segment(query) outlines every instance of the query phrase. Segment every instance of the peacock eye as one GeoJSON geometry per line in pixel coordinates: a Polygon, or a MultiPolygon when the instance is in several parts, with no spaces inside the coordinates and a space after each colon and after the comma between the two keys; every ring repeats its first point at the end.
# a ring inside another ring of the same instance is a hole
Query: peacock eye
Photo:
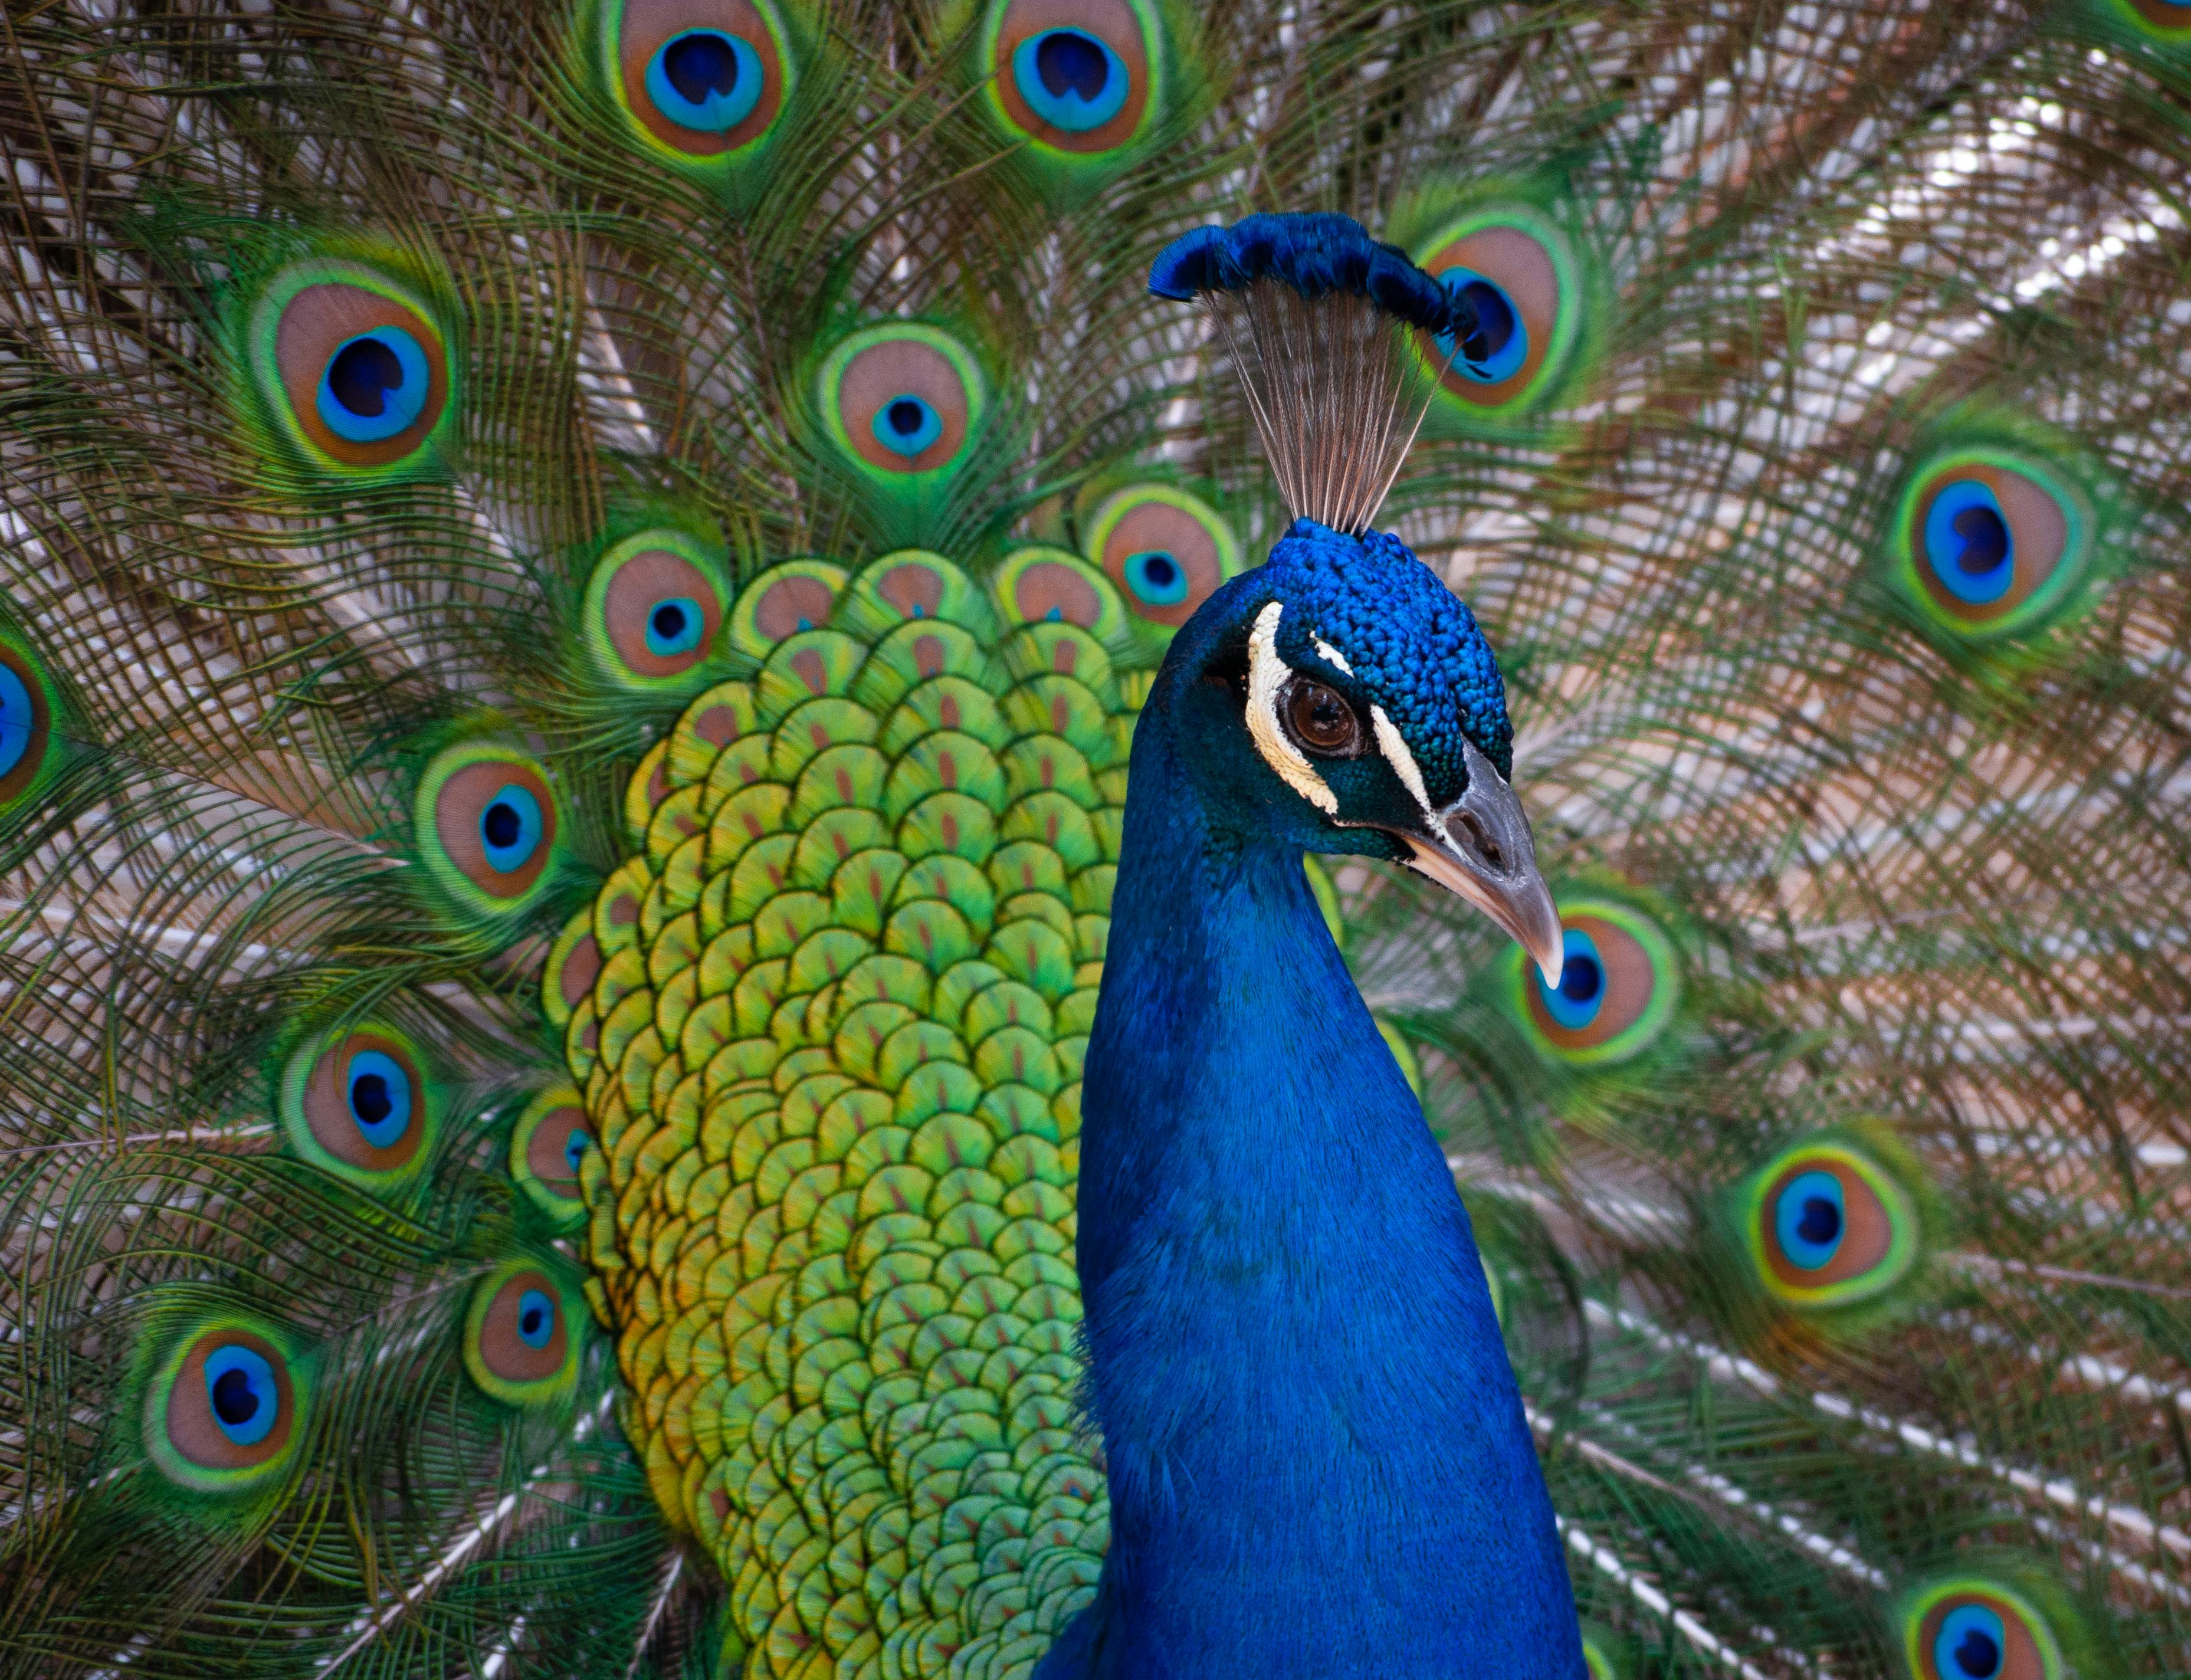
{"type": "Polygon", "coordinates": [[[1894,531],[1895,576],[1902,594],[1932,629],[1965,643],[2031,634],[2069,613],[2086,597],[2096,558],[2097,522],[2091,500],[2077,481],[2074,462],[1973,443],[1938,452],[1916,470],[1904,492],[1894,531]]]}
{"type": "Polygon", "coordinates": [[[1559,222],[1531,204],[1508,201],[1478,204],[1439,231],[1418,248],[1418,261],[1467,310],[1469,323],[1461,333],[1425,340],[1426,353],[1442,373],[1440,386],[1448,407],[1456,415],[1488,421],[1512,420],[1559,400],[1581,357],[1587,302],[1584,261],[1559,222]]]}
{"type": "Polygon", "coordinates": [[[914,322],[869,327],[849,336],[824,362],[818,375],[819,411],[833,440],[868,481],[887,492],[941,481],[965,462],[982,430],[987,400],[986,381],[972,354],[945,331],[914,322]]]}
{"type": "Polygon", "coordinates": [[[720,177],[754,158],[781,127],[799,67],[772,0],[608,0],[597,9],[600,20],[595,47],[607,92],[631,123],[635,136],[652,153],[689,169],[720,177]]]}
{"type": "Polygon", "coordinates": [[[202,1493],[240,1493],[280,1478],[299,1444],[311,1389],[309,1375],[272,1328],[227,1318],[209,1322],[191,1334],[171,1357],[146,1395],[148,1438],[156,1462],[172,1480],[202,1493]]]}
{"type": "Polygon", "coordinates": [[[637,689],[677,692],[710,655],[725,615],[726,593],[720,583],[722,555],[678,530],[648,531],[619,543],[604,555],[588,581],[584,625],[588,643],[603,674],[621,685],[637,689]]]}
{"type": "Polygon", "coordinates": [[[1282,712],[1297,743],[1306,751],[1327,757],[1349,756],[1359,750],[1362,737],[1360,723],[1349,703],[1335,689],[1309,679],[1297,678],[1289,685],[1282,712]]]}
{"type": "Polygon", "coordinates": [[[363,263],[323,260],[299,263],[276,276],[253,311],[251,327],[252,373],[259,395],[316,470],[372,475],[414,471],[430,462],[451,413],[455,377],[447,333],[427,301],[363,263]]]}
{"type": "Polygon", "coordinates": [[[507,1262],[478,1284],[467,1317],[464,1358],[472,1378],[487,1393],[514,1405],[533,1406],[565,1393],[576,1378],[581,1328],[572,1320],[562,1288],[544,1273],[523,1260],[507,1262]]]}
{"type": "Polygon", "coordinates": [[[351,1031],[306,1039],[293,1053],[282,1075],[280,1113],[293,1150],[309,1160],[379,1194],[400,1185],[427,1157],[436,1127],[436,1100],[418,1046],[393,1027],[367,1022],[351,1031]]]}
{"type": "Polygon", "coordinates": [[[2057,1680],[2069,1667],[2055,1629],[2039,1607],[2006,1581],[1976,1573],[1942,1579],[1904,1602],[1903,1635],[1909,1671],[1921,1680],[2057,1680]]]}
{"type": "Polygon", "coordinates": [[[1831,1142],[1814,1141],[1797,1145],[1775,1158],[1747,1183],[1749,1239],[1759,1280],[1771,1295],[1798,1310],[1828,1310],[1879,1299],[1909,1276],[1921,1257],[1923,1237],[1918,1210],[1909,1192],[1879,1163],[1853,1147],[1831,1142]]]}
{"type": "Polygon", "coordinates": [[[1638,1056],[1658,1039],[1671,1022],[1682,988],[1680,960],[1662,929],[1647,917],[1619,903],[1592,899],[1562,906],[1564,959],[1559,982],[1550,987],[1523,961],[1512,969],[1528,1034],[1541,1052],[1557,1063],[1606,1066],[1638,1056]]]}

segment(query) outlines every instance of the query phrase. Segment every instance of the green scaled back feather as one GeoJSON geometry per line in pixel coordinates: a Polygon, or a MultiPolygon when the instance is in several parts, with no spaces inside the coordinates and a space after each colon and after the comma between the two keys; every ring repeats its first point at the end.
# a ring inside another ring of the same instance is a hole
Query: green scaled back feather
{"type": "Polygon", "coordinates": [[[1146,297],[1147,259],[1185,227],[1262,209],[1338,208],[1481,292],[1482,333],[1437,396],[1386,515],[1482,615],[1511,684],[1521,789],[1581,965],[1550,995],[1493,932],[1407,876],[1351,865],[1311,877],[1462,1184],[1565,1534],[1594,1674],[1992,1677],[2191,1675],[2185,1207],[2183,525],[2191,129],[2182,20],[2144,0],[1929,9],[1032,3],[464,3],[445,9],[44,9],[0,38],[0,138],[12,181],[0,266],[0,1201],[9,1337],[0,1403],[0,1654],[36,1674],[1022,1675],[1091,1589],[1106,1540],[1102,1463],[1073,1403],[1075,1091],[1104,943],[1132,721],[1175,626],[1283,527],[1232,377],[1200,319],[1146,297]]]}

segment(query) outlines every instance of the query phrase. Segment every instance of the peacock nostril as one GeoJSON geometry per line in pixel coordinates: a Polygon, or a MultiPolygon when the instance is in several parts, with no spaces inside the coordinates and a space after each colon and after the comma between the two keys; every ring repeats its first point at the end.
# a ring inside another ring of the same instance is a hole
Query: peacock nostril
{"type": "Polygon", "coordinates": [[[1506,857],[1502,847],[1480,817],[1471,812],[1463,810],[1454,813],[1448,823],[1448,831],[1454,838],[1476,853],[1494,869],[1504,869],[1506,857]]]}

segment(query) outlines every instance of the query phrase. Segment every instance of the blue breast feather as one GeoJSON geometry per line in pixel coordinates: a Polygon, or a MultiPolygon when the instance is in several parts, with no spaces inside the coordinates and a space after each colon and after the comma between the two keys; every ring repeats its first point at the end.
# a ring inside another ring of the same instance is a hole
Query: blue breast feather
{"type": "Polygon", "coordinates": [[[1209,612],[1184,630],[1139,726],[1104,988],[1088,1056],[1078,1219],[1092,1405],[1108,1458],[1113,1532],[1098,1598],[1038,1669],[1039,1677],[1493,1676],[1580,1680],[1585,1671],[1561,1546],[1464,1210],[1419,1106],[1375,1030],[1306,888],[1298,854],[1203,808],[1185,760],[1230,698],[1177,673],[1198,667],[1209,612]]]}

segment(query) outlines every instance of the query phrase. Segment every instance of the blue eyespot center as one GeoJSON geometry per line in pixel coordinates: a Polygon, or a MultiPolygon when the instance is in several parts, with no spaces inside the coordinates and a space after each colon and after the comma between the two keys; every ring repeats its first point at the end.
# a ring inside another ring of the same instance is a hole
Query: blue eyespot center
{"type": "Polygon", "coordinates": [[[1603,979],[1602,968],[1593,956],[1579,954],[1576,959],[1564,963],[1559,991],[1568,1002],[1579,1005],[1593,1002],[1602,990],[1603,979]]]}
{"type": "Polygon", "coordinates": [[[28,686],[14,670],[0,663],[0,777],[15,769],[30,748],[36,713],[28,686]]]}
{"type": "Polygon", "coordinates": [[[216,1423],[226,1438],[236,1446],[251,1447],[264,1440],[275,1427],[279,1409],[279,1389],[270,1362],[249,1347],[230,1343],[214,1351],[206,1358],[203,1368],[208,1402],[216,1423]]]}
{"type": "Polygon", "coordinates": [[[2000,1615],[1983,1603],[1965,1603],[1953,1609],[1943,1620],[1934,1643],[1934,1660],[1943,1680],[1993,1680],[2000,1672],[2006,1652],[2006,1632],[2000,1615]]]}
{"type": "Polygon", "coordinates": [[[698,602],[691,597],[674,597],[659,601],[652,607],[646,622],[645,638],[649,652],[657,657],[669,657],[689,652],[698,646],[704,628],[704,618],[698,602]]]}
{"type": "Polygon", "coordinates": [[[763,92],[764,72],[760,56],[750,43],[719,30],[695,28],[675,35],[657,49],[645,72],[646,89],[657,111],[675,126],[700,133],[723,134],[737,127],[752,114],[763,92]]]}
{"type": "Polygon", "coordinates": [[[916,457],[939,440],[942,430],[942,417],[928,401],[910,392],[892,398],[879,407],[871,425],[875,436],[888,450],[908,458],[916,457]]]}
{"type": "Polygon", "coordinates": [[[259,1409],[259,1401],[252,1392],[249,1377],[242,1370],[230,1369],[213,1381],[210,1392],[215,1414],[225,1422],[231,1426],[247,1425],[259,1409]]]}
{"type": "Polygon", "coordinates": [[[1446,288],[1466,303],[1473,314],[1473,323],[1454,340],[1452,335],[1441,335],[1440,346],[1453,357],[1453,369],[1472,381],[1491,384],[1512,377],[1526,362],[1529,350],[1528,329],[1509,293],[1498,283],[1472,270],[1456,267],[1438,276],[1446,288]]]}
{"type": "Polygon", "coordinates": [[[1797,1222],[1797,1233],[1805,1242],[1823,1245],[1831,1244],[1841,1231],[1841,1210],[1830,1200],[1822,1197],[1812,1196],[1805,1199],[1797,1222]]]}
{"type": "Polygon", "coordinates": [[[509,783],[498,789],[481,811],[478,825],[487,864],[498,873],[509,874],[521,868],[530,861],[539,843],[543,827],[541,805],[530,790],[520,784],[509,783]]]}
{"type": "Polygon", "coordinates": [[[408,1128],[413,1101],[410,1079],[401,1065],[384,1051],[361,1051],[350,1057],[346,1071],[346,1098],[351,1118],[368,1142],[377,1148],[388,1148],[400,1140],[408,1128]]]}
{"type": "Polygon", "coordinates": [[[353,443],[373,443],[396,436],[416,423],[428,400],[431,381],[426,355],[415,336],[401,327],[384,325],[343,341],[326,364],[315,401],[321,419],[337,436],[353,443]]]}
{"type": "Polygon", "coordinates": [[[1773,1215],[1779,1250],[1791,1265],[1806,1271],[1816,1271],[1830,1264],[1841,1248],[1847,1227],[1844,1193],[1839,1177],[1828,1170],[1813,1170],[1799,1174],[1780,1191],[1773,1215]]]}
{"type": "Polygon", "coordinates": [[[1048,29],[1022,42],[1013,54],[1013,80],[1027,108],[1044,122],[1067,133],[1083,134],[1100,128],[1118,117],[1130,92],[1130,78],[1123,60],[1109,44],[1089,31],[1070,27],[1048,29]]]}
{"type": "Polygon", "coordinates": [[[516,1327],[519,1338],[526,1347],[538,1350],[547,1346],[554,1332],[555,1318],[555,1308],[549,1296],[542,1290],[529,1288],[521,1294],[518,1308],[516,1327]]]}
{"type": "Polygon", "coordinates": [[[1926,514],[1923,533],[1924,551],[1928,566],[1943,587],[1959,600],[1978,605],[1989,603],[2006,594],[2015,579],[2014,537],[1991,487],[1975,479],[1964,479],[1949,483],[1935,495],[1926,514]]]}
{"type": "Polygon", "coordinates": [[[1147,605],[1173,606],[1186,600],[1190,584],[1186,569],[1170,552],[1159,550],[1135,553],[1127,557],[1124,567],[1125,580],[1135,595],[1147,605]]]}
{"type": "Polygon", "coordinates": [[[574,1177],[578,1175],[583,1158],[591,1142],[589,1134],[582,1129],[574,1128],[566,1139],[563,1150],[563,1156],[571,1174],[574,1177]]]}
{"type": "Polygon", "coordinates": [[[1556,988],[1546,987],[1539,975],[1535,982],[1546,1011],[1559,1026],[1571,1031],[1587,1028],[1601,1012],[1605,995],[1603,964],[1593,940],[1585,932],[1570,928],[1563,933],[1563,960],[1560,982],[1556,988]]]}

